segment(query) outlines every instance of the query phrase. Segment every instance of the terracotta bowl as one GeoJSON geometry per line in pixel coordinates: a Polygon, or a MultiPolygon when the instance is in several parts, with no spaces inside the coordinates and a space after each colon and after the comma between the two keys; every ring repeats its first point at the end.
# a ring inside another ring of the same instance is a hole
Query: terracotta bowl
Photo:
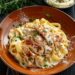
{"type": "Polygon", "coordinates": [[[15,23],[15,25],[17,24],[21,22],[21,21],[24,22],[28,20],[29,19],[41,18],[45,18],[52,22],[57,22],[61,24],[62,26],[62,28],[69,37],[74,36],[75,34],[75,23],[74,19],[73,19],[69,16],[63,12],[55,8],[44,6],[32,6],[30,7],[25,7],[21,9],[15,11],[10,14],[1,22],[0,29],[0,55],[2,60],[10,67],[16,71],[20,72],[24,74],[39,75],[55,74],[64,70],[71,66],[73,63],[74,65],[75,57],[75,48],[72,49],[74,50],[70,50],[66,58],[67,63],[64,63],[62,62],[55,66],[55,67],[47,69],[30,69],[21,67],[8,52],[8,50],[6,46],[8,42],[8,38],[7,36],[10,29],[11,28],[12,28],[15,23]]]}

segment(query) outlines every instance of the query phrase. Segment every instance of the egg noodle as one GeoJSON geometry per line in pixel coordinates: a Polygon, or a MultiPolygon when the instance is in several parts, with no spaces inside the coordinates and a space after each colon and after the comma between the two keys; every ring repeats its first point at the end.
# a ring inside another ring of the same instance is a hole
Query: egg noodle
{"type": "Polygon", "coordinates": [[[20,25],[18,26],[11,29],[10,29],[9,33],[8,37],[9,35],[9,53],[18,61],[21,66],[26,67],[33,67],[44,68],[48,68],[52,67],[56,65],[63,60],[68,53],[69,40],[68,40],[66,35],[63,31],[62,29],[61,31],[61,25],[58,23],[50,22],[47,20],[43,18],[39,19],[35,19],[34,21],[25,23],[26,24],[20,25]]]}

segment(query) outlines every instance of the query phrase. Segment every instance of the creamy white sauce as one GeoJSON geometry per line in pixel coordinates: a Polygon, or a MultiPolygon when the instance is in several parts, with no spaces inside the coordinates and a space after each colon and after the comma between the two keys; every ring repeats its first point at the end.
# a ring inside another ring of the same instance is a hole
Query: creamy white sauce
{"type": "Polygon", "coordinates": [[[75,4],[75,0],[45,0],[49,5],[59,8],[66,8],[70,7],[75,4]],[[60,1],[61,1],[61,2],[60,3],[60,1]]]}
{"type": "Polygon", "coordinates": [[[42,36],[37,35],[35,38],[36,40],[40,41],[44,40],[40,37],[42,36]]]}
{"type": "Polygon", "coordinates": [[[46,45],[45,46],[45,50],[49,51],[47,50],[52,51],[52,48],[50,46],[46,45]]]}

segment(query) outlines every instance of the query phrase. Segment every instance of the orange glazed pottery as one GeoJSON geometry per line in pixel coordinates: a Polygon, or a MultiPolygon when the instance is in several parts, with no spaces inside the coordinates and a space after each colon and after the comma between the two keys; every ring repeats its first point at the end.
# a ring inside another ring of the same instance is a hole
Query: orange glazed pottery
{"type": "Polygon", "coordinates": [[[46,6],[31,6],[29,7],[25,7],[15,11],[10,14],[6,17],[5,18],[1,23],[0,26],[0,56],[1,58],[5,63],[6,64],[10,67],[16,71],[17,71],[24,74],[37,75],[44,75],[55,74],[64,70],[71,66],[73,63],[74,65],[75,57],[75,46],[72,47],[74,47],[72,51],[71,49],[66,57],[65,62],[65,63],[62,62],[52,68],[44,69],[40,69],[34,68],[30,69],[21,67],[18,63],[19,62],[16,62],[14,58],[8,53],[7,42],[8,44],[8,38],[7,36],[10,29],[11,28],[12,28],[14,24],[18,24],[17,23],[22,21],[23,22],[27,21],[29,19],[44,18],[45,18],[51,22],[57,22],[61,24],[62,28],[63,31],[70,37],[74,36],[75,34],[75,20],[73,19],[69,16],[63,12],[55,8],[50,7],[46,6]]]}

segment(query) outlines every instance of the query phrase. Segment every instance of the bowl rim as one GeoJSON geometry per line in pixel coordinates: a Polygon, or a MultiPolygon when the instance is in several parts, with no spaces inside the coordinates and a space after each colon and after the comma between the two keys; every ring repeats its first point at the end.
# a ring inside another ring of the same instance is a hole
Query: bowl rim
{"type": "MultiPolygon", "coordinates": [[[[43,7],[51,8],[62,13],[75,23],[75,21],[71,16],[60,10],[54,7],[44,6],[38,5],[35,5],[31,6],[26,6],[17,10],[14,11],[7,15],[2,21],[0,25],[1,28],[3,22],[13,13],[17,11],[19,11],[26,8],[35,7],[40,7],[38,8],[43,7]]],[[[5,63],[7,65],[12,69],[16,71],[24,74],[26,73],[17,69],[17,71],[15,68],[15,67],[12,66],[5,61],[2,55],[3,53],[1,54],[1,58],[5,63]]],[[[62,71],[63,71],[68,68],[74,64],[74,62],[72,63],[67,67],[63,69],[60,69],[62,70],[55,72],[57,73],[53,72],[55,73],[50,73],[52,74],[56,74],[62,71]]],[[[30,73],[29,73],[27,74],[32,74],[30,73]]]]}

